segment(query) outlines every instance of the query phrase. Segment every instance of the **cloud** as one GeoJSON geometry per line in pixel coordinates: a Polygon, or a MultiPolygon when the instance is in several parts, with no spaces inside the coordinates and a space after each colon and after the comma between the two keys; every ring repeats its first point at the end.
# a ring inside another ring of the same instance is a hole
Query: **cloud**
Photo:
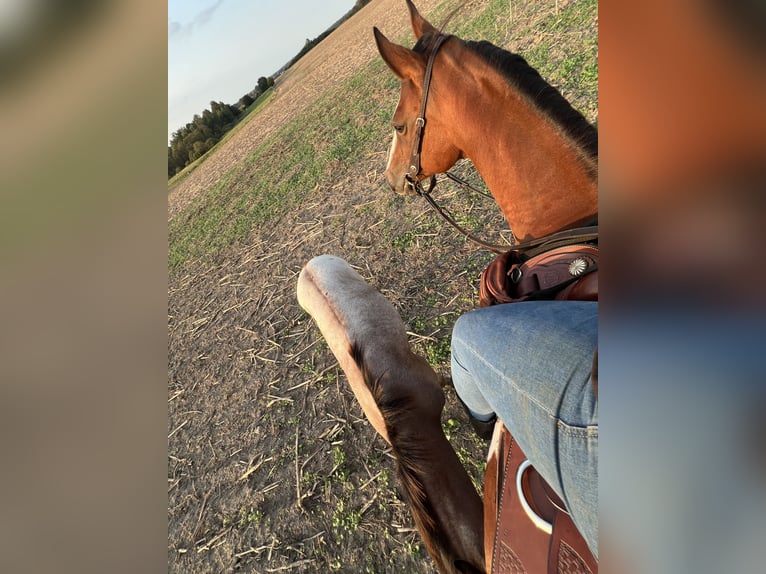
{"type": "Polygon", "coordinates": [[[220,8],[225,0],[217,0],[215,3],[196,14],[189,23],[183,24],[176,21],[168,20],[168,38],[189,36],[197,29],[205,25],[211,21],[215,12],[220,8]]]}
{"type": "Polygon", "coordinates": [[[183,28],[181,24],[175,21],[168,21],[168,37],[170,38],[182,32],[183,28]]]}
{"type": "Polygon", "coordinates": [[[202,11],[195,16],[193,20],[193,24],[200,26],[205,24],[211,20],[214,13],[219,7],[223,4],[224,0],[218,0],[216,3],[202,11]]]}

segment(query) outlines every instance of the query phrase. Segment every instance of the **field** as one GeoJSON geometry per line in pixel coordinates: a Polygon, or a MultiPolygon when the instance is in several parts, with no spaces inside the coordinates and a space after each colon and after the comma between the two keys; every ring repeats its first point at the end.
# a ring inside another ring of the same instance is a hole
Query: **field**
{"type": "MultiPolygon", "coordinates": [[[[374,0],[315,48],[279,79],[270,97],[232,135],[169,184],[168,389],[168,570],[174,572],[435,572],[399,494],[388,449],[365,420],[339,368],[307,314],[296,304],[296,278],[306,260],[326,252],[345,258],[395,305],[409,328],[412,344],[439,371],[448,373],[450,332],[457,316],[475,307],[478,273],[493,255],[475,247],[442,223],[419,199],[394,197],[383,177],[392,114],[398,97],[398,83],[376,54],[371,31],[375,24],[392,40],[413,45],[404,0],[374,0]]],[[[416,5],[437,26],[457,5],[462,5],[445,30],[467,39],[483,39],[520,53],[592,121],[597,121],[597,3],[593,0],[546,2],[420,0],[416,5]]],[[[437,194],[460,222],[494,242],[509,234],[494,203],[443,183],[437,194]]],[[[442,426],[480,490],[486,445],[473,434],[450,388],[442,426]]],[[[456,170],[479,181],[467,161],[456,170]]]]}

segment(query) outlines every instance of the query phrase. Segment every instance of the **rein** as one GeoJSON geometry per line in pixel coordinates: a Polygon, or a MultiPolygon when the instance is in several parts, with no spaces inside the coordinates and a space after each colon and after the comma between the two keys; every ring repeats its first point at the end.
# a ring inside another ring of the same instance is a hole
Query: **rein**
{"type": "MultiPolygon", "coordinates": [[[[417,193],[424,198],[432,209],[448,223],[463,235],[475,243],[493,252],[500,254],[508,250],[509,246],[498,245],[489,243],[473,235],[461,226],[437,204],[431,194],[436,184],[436,179],[433,175],[428,190],[425,190],[420,182],[417,182],[414,187],[417,193]]],[[[445,175],[451,176],[450,173],[445,175]]]]}
{"type": "MultiPolygon", "coordinates": [[[[598,242],[598,226],[597,221],[589,225],[561,231],[521,243],[515,243],[511,246],[506,246],[489,243],[471,234],[461,226],[437,204],[431,194],[436,185],[436,177],[432,176],[427,191],[419,181],[414,187],[418,194],[424,198],[432,209],[464,236],[481,246],[493,252],[501,254],[511,249],[518,252],[525,252],[528,258],[548,250],[565,245],[598,242]]],[[[475,192],[491,198],[492,196],[477,189],[453,174],[446,172],[446,176],[462,186],[475,192]]]]}

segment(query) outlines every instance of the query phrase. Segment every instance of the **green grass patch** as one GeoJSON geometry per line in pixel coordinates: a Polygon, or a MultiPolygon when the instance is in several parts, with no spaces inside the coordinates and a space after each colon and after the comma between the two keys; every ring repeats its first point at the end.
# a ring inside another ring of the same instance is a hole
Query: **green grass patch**
{"type": "Polygon", "coordinates": [[[431,365],[437,365],[448,364],[451,356],[451,337],[448,335],[439,339],[435,342],[427,344],[425,352],[426,358],[431,365]]]}
{"type": "Polygon", "coordinates": [[[510,14],[509,7],[509,2],[506,0],[493,0],[477,17],[454,30],[454,34],[466,40],[486,40],[492,43],[496,44],[500,43],[508,31],[509,19],[510,14]]]}
{"type": "Polygon", "coordinates": [[[339,540],[343,540],[347,536],[351,535],[359,526],[362,517],[359,510],[347,508],[343,499],[339,499],[333,516],[332,523],[334,533],[339,540]]]}
{"type": "Polygon", "coordinates": [[[352,170],[357,163],[365,161],[370,152],[380,146],[388,132],[388,121],[394,108],[382,105],[396,96],[380,96],[380,85],[388,74],[386,69],[376,66],[377,73],[367,66],[346,82],[342,87],[322,96],[307,110],[273,134],[207,192],[196,199],[189,208],[169,223],[169,270],[173,272],[190,259],[202,257],[247,239],[252,230],[281,218],[288,210],[293,209],[317,186],[342,176],[352,170]]]}
{"type": "Polygon", "coordinates": [[[558,12],[552,11],[538,23],[535,28],[541,34],[553,41],[540,42],[523,51],[522,55],[547,81],[562,92],[572,104],[589,118],[596,118],[598,102],[598,38],[590,29],[597,19],[598,5],[597,0],[582,0],[567,5],[558,12]]]}
{"type": "Polygon", "coordinates": [[[240,530],[243,530],[250,526],[256,526],[264,520],[264,513],[260,510],[253,509],[252,506],[248,508],[240,508],[238,512],[231,516],[224,517],[222,524],[223,527],[229,527],[233,526],[240,530]]]}

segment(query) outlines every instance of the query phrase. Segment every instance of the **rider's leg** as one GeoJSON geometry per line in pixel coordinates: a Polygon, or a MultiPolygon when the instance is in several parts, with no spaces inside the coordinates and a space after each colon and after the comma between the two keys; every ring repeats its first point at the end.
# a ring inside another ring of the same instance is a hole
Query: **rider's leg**
{"type": "Polygon", "coordinates": [[[502,420],[536,468],[567,504],[575,523],[597,557],[598,522],[597,513],[598,420],[597,403],[590,379],[594,354],[597,344],[597,302],[540,301],[499,305],[470,312],[460,317],[455,326],[452,339],[452,376],[455,389],[469,410],[478,418],[486,418],[495,413],[502,420]]]}

